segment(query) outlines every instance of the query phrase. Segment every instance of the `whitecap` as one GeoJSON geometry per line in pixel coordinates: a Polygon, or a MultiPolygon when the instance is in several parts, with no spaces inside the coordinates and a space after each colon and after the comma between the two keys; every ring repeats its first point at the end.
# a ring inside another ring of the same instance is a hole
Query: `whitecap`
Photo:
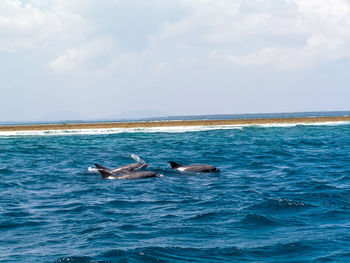
{"type": "Polygon", "coordinates": [[[244,130],[245,127],[262,127],[266,128],[275,127],[293,127],[301,125],[306,126],[331,126],[346,125],[350,124],[350,121],[340,121],[334,122],[314,122],[284,123],[253,124],[220,125],[189,126],[178,126],[156,127],[125,128],[110,128],[88,129],[81,129],[59,130],[30,130],[20,131],[0,131],[0,137],[15,136],[56,136],[79,135],[103,135],[107,134],[130,133],[157,133],[161,132],[168,133],[201,132],[203,131],[218,130],[244,130]]]}
{"type": "Polygon", "coordinates": [[[212,130],[223,129],[244,129],[239,125],[218,125],[216,126],[184,126],[162,127],[151,127],[129,128],[111,128],[89,129],[82,129],[60,130],[40,130],[32,131],[34,130],[26,131],[4,131],[0,132],[0,136],[60,136],[65,135],[97,135],[112,134],[125,133],[155,133],[162,132],[173,133],[192,132],[212,130]]]}

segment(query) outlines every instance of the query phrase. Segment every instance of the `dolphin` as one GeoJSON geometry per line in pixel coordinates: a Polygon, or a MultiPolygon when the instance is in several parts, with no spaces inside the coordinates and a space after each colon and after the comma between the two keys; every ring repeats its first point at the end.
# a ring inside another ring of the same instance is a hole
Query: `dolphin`
{"type": "Polygon", "coordinates": [[[161,177],[164,175],[158,174],[154,173],[156,172],[150,171],[131,172],[123,172],[118,174],[114,174],[104,169],[98,169],[99,173],[100,172],[102,179],[137,179],[146,178],[157,177],[161,177]]]}
{"type": "Polygon", "coordinates": [[[183,165],[182,165],[172,161],[169,161],[170,164],[172,169],[173,169],[185,172],[199,172],[210,173],[215,172],[219,172],[221,171],[214,166],[212,165],[199,164],[183,165]]]}
{"type": "Polygon", "coordinates": [[[94,165],[98,168],[99,172],[100,170],[104,170],[109,172],[113,174],[123,173],[128,172],[134,172],[143,168],[145,168],[149,165],[147,163],[143,163],[137,162],[138,163],[133,163],[119,167],[112,169],[107,168],[100,165],[96,163],[94,165]]]}

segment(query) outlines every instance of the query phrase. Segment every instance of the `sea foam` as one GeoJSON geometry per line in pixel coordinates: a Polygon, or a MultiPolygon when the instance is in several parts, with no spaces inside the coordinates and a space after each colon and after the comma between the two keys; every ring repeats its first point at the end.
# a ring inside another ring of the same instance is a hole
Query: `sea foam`
{"type": "Polygon", "coordinates": [[[107,134],[130,133],[163,133],[161,132],[171,133],[197,132],[215,130],[243,130],[247,127],[261,127],[265,128],[278,127],[293,127],[301,125],[308,126],[329,126],[346,125],[350,124],[350,121],[341,121],[337,122],[314,122],[310,123],[306,122],[294,123],[278,123],[256,124],[248,124],[226,125],[185,126],[152,127],[126,128],[110,128],[88,129],[48,130],[35,130],[13,131],[0,131],[0,137],[15,136],[56,136],[79,135],[102,135],[107,134]]]}

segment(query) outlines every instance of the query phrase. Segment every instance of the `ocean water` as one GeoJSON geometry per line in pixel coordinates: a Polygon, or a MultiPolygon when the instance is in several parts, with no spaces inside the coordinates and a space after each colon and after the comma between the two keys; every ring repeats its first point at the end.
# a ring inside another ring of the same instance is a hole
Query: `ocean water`
{"type": "Polygon", "coordinates": [[[272,125],[157,128],[127,130],[123,129],[39,132],[0,133],[0,262],[350,262],[350,123],[327,123],[309,125],[296,124],[272,125]],[[102,180],[92,167],[95,162],[111,168],[133,162],[130,154],[137,154],[151,165],[148,169],[164,175],[164,177],[134,180],[102,180]],[[170,170],[168,160],[184,163],[206,163],[214,165],[221,169],[221,173],[205,174],[188,174],[170,170]]]}

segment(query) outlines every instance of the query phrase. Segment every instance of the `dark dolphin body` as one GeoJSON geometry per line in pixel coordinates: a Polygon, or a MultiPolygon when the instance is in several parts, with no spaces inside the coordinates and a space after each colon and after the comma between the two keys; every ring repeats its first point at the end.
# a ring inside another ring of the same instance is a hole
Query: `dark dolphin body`
{"type": "Polygon", "coordinates": [[[104,169],[98,169],[99,173],[100,172],[102,179],[135,179],[146,178],[157,177],[161,177],[164,175],[158,174],[154,173],[156,172],[150,171],[131,172],[124,172],[117,174],[113,174],[110,172],[104,169]]]}
{"type": "Polygon", "coordinates": [[[146,163],[133,163],[119,167],[112,169],[107,168],[95,163],[94,165],[98,168],[99,172],[100,170],[104,170],[107,171],[113,174],[123,173],[130,172],[134,172],[143,168],[145,168],[149,165],[146,163]]]}
{"type": "Polygon", "coordinates": [[[172,169],[174,169],[185,172],[202,172],[207,173],[220,172],[220,170],[215,167],[216,166],[210,165],[199,164],[185,165],[181,165],[175,162],[169,161],[170,164],[172,169]]]}

